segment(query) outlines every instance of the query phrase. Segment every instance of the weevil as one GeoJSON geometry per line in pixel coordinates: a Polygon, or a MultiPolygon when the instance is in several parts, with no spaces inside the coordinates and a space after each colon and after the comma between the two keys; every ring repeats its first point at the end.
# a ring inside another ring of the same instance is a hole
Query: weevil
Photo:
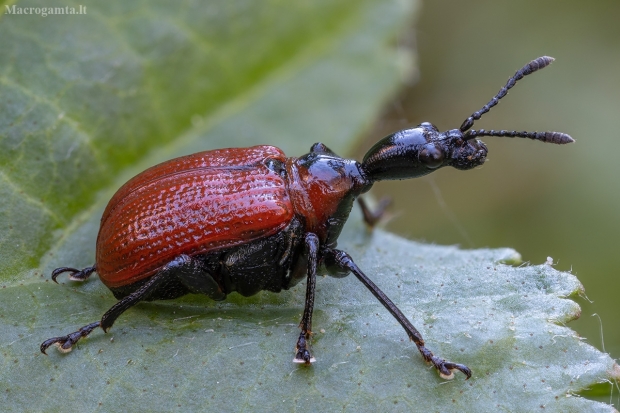
{"type": "MultiPolygon", "coordinates": [[[[456,369],[470,379],[472,371],[465,365],[448,361],[433,354],[418,331],[398,308],[363,272],[348,253],[337,248],[337,240],[355,202],[378,181],[406,179],[420,177],[446,166],[467,170],[482,165],[487,157],[487,147],[478,137],[486,136],[526,138],[556,144],[571,143],[573,139],[565,133],[472,129],[474,122],[496,105],[520,79],[550,64],[554,59],[544,56],[532,61],[516,72],[487,104],[467,118],[459,128],[441,132],[431,123],[423,123],[414,128],[399,131],[382,139],[369,150],[361,162],[340,157],[322,143],[313,144],[309,153],[299,157],[288,157],[278,148],[271,146],[211,150],[173,159],[146,170],[124,184],[109,202],[103,214],[97,240],[95,265],[82,269],[64,267],[53,270],[52,279],[67,271],[71,280],[84,281],[95,272],[118,300],[99,320],[69,334],[48,339],[39,346],[43,353],[54,344],[64,353],[98,327],[108,331],[119,316],[140,301],[172,299],[191,293],[203,294],[214,300],[224,300],[232,291],[248,297],[262,291],[281,292],[306,279],[305,304],[295,350],[294,362],[308,364],[314,361],[310,348],[317,272],[338,278],[353,274],[399,322],[427,362],[431,363],[443,378],[452,378],[456,369]]],[[[373,224],[379,216],[360,202],[367,223],[373,224]]]]}

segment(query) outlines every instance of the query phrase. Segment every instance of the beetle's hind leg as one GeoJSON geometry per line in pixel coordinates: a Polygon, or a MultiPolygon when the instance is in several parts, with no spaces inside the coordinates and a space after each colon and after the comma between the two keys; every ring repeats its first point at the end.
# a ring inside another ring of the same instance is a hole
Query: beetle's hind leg
{"type": "Polygon", "coordinates": [[[424,340],[419,332],[389,298],[363,273],[346,252],[334,249],[326,250],[325,257],[326,262],[342,271],[350,271],[363,283],[388,311],[392,314],[405,330],[410,339],[414,342],[425,360],[433,365],[437,370],[440,376],[445,379],[452,379],[454,376],[453,371],[457,370],[463,373],[468,380],[472,374],[471,370],[466,366],[462,364],[453,363],[436,356],[425,346],[424,340]]]}
{"type": "Polygon", "coordinates": [[[307,233],[305,237],[305,244],[306,252],[308,257],[307,262],[307,285],[304,312],[299,326],[301,330],[296,347],[296,354],[293,361],[296,363],[302,363],[308,365],[315,361],[310,352],[309,343],[312,333],[312,315],[313,311],[318,257],[319,243],[318,237],[312,233],[307,233]]]}
{"type": "MultiPolygon", "coordinates": [[[[110,329],[117,318],[124,312],[139,302],[148,299],[153,295],[157,296],[163,290],[173,289],[179,284],[178,276],[192,270],[196,263],[192,258],[186,255],[182,255],[167,264],[154,275],[145,283],[136,290],[122,298],[103,315],[101,320],[87,325],[74,332],[64,336],[54,337],[43,342],[40,347],[41,352],[46,354],[46,350],[54,344],[62,352],[67,352],[71,351],[73,345],[77,343],[80,339],[87,336],[96,328],[100,327],[106,332],[110,329]]],[[[73,269],[62,268],[55,271],[58,274],[65,271],[72,271],[73,269]]],[[[95,271],[93,265],[91,272],[95,271]]]]}
{"type": "Polygon", "coordinates": [[[113,324],[116,319],[126,310],[145,298],[165,281],[167,273],[162,270],[136,291],[120,300],[105,313],[101,320],[87,325],[81,328],[77,331],[64,336],[54,337],[43,342],[40,347],[41,353],[46,354],[46,350],[54,344],[60,352],[66,353],[71,351],[73,346],[82,338],[86,337],[99,326],[106,332],[113,324]]]}

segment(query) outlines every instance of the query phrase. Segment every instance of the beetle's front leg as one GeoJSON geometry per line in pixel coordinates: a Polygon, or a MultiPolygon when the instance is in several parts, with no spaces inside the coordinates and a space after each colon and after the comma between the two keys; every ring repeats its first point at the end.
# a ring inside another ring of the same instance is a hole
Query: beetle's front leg
{"type": "Polygon", "coordinates": [[[318,237],[312,233],[308,233],[305,237],[305,247],[308,258],[307,261],[307,285],[304,312],[300,324],[301,331],[296,346],[296,354],[293,361],[296,363],[303,363],[307,365],[315,361],[310,352],[309,347],[309,340],[312,334],[311,328],[312,324],[312,317],[314,302],[319,245],[318,237]]]}
{"type": "Polygon", "coordinates": [[[424,340],[419,332],[406,317],[388,297],[363,273],[346,252],[334,249],[327,249],[324,254],[326,265],[333,268],[340,270],[340,272],[349,271],[353,273],[371,292],[396,319],[405,330],[410,339],[414,342],[422,355],[425,361],[430,362],[437,370],[440,376],[445,379],[452,379],[454,370],[461,371],[469,379],[472,373],[468,367],[462,364],[453,363],[434,355],[425,345],[424,340]]]}
{"type": "Polygon", "coordinates": [[[362,197],[356,198],[362,211],[364,222],[371,228],[375,227],[375,225],[385,217],[387,209],[390,205],[392,201],[389,197],[384,197],[380,200],[375,209],[371,209],[366,203],[362,197]]]}

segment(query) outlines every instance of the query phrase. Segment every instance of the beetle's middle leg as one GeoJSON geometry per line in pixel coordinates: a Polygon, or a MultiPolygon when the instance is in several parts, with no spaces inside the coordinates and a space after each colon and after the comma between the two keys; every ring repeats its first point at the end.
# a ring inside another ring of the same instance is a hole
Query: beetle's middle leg
{"type": "Polygon", "coordinates": [[[319,239],[314,233],[307,233],[305,237],[305,248],[308,256],[307,263],[307,284],[304,310],[300,324],[301,331],[296,346],[296,354],[293,362],[298,363],[310,364],[315,361],[310,352],[309,347],[309,340],[312,334],[312,317],[314,302],[319,245],[319,239]]]}
{"type": "Polygon", "coordinates": [[[454,370],[461,371],[469,379],[472,373],[468,367],[462,364],[453,363],[434,355],[426,346],[422,336],[406,317],[390,299],[362,272],[349,255],[344,251],[333,249],[327,249],[324,254],[326,264],[332,271],[336,271],[342,274],[349,271],[353,273],[370,291],[403,327],[409,337],[416,345],[425,360],[433,365],[437,370],[442,378],[447,379],[452,379],[454,370]]]}

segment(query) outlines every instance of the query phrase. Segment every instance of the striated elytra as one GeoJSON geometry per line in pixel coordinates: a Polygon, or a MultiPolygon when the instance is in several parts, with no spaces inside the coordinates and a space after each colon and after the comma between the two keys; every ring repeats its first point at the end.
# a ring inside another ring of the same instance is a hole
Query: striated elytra
{"type": "Polygon", "coordinates": [[[341,278],[352,272],[401,324],[426,361],[431,363],[443,378],[452,378],[454,369],[471,378],[471,371],[467,366],[447,361],[433,354],[425,345],[422,336],[390,299],[364,274],[347,253],[337,248],[337,240],[356,199],[360,201],[365,221],[372,226],[383,211],[370,212],[358,196],[368,191],[376,181],[421,177],[446,165],[465,170],[484,164],[488,148],[476,137],[485,136],[520,137],[558,144],[570,143],[574,140],[564,133],[472,130],[474,122],[496,105],[521,78],[549,65],[554,59],[540,56],[519,70],[487,105],[467,118],[459,128],[441,132],[431,123],[423,123],[414,128],[397,132],[382,139],[369,150],[361,163],[338,156],[321,143],[314,144],[309,153],[300,157],[288,157],[279,149],[272,146],[212,150],[177,158],[152,167],[127,182],[110,200],[103,214],[97,240],[96,264],[81,270],[67,267],[58,268],[51,273],[54,281],[61,273],[68,272],[71,280],[84,281],[95,271],[119,301],[98,320],[70,334],[48,339],[39,346],[43,354],[53,344],[62,352],[69,352],[73,345],[100,326],[106,333],[123,312],[142,300],[173,299],[189,293],[203,294],[215,300],[222,300],[233,291],[248,297],[263,290],[275,292],[288,289],[305,279],[307,283],[305,305],[296,346],[294,362],[308,364],[314,361],[310,351],[311,326],[317,272],[341,278]]]}

